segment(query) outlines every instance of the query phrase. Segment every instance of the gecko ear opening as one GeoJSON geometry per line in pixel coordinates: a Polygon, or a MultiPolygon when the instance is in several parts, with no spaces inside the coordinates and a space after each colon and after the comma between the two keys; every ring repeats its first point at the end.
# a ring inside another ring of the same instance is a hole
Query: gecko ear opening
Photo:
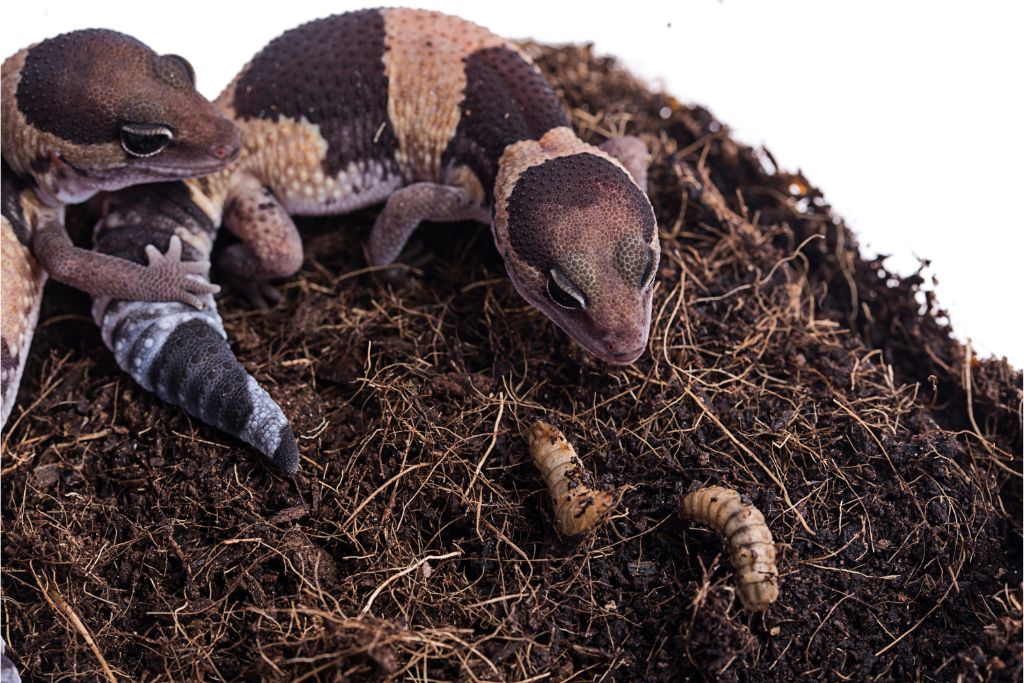
{"type": "Polygon", "coordinates": [[[567,309],[586,310],[586,297],[580,289],[557,268],[551,268],[547,283],[547,292],[550,299],[559,306],[567,309]]]}
{"type": "Polygon", "coordinates": [[[177,65],[180,70],[184,72],[189,82],[194,88],[196,85],[196,75],[194,69],[188,60],[181,56],[176,54],[169,54],[164,56],[164,59],[177,65]]]}
{"type": "Polygon", "coordinates": [[[173,139],[173,133],[170,128],[162,125],[126,123],[121,126],[120,137],[123,149],[131,156],[142,158],[151,157],[157,154],[167,147],[173,139]]]}

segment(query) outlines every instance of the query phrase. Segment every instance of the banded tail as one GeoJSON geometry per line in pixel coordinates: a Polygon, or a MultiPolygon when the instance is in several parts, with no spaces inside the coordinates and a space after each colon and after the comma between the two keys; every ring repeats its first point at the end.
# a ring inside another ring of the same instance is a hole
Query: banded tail
{"type": "MultiPolygon", "coordinates": [[[[118,365],[146,389],[197,418],[253,446],[287,474],[297,471],[299,455],[291,426],[279,406],[238,361],[230,347],[212,296],[205,294],[205,307],[201,310],[175,302],[139,302],[96,298],[92,315],[101,328],[104,344],[113,351],[118,365]]],[[[180,183],[131,189],[114,200],[118,202],[96,228],[96,250],[143,263],[145,245],[152,244],[162,250],[176,233],[185,241],[185,259],[207,258],[214,231],[212,219],[198,206],[188,186],[180,183]],[[119,203],[128,195],[133,199],[119,203]]]]}

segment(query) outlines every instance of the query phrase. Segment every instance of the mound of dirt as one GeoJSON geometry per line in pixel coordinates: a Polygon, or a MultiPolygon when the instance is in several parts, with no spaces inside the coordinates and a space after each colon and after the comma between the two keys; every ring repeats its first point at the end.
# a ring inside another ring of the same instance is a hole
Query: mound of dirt
{"type": "Polygon", "coordinates": [[[3,439],[3,635],[29,680],[374,680],[385,677],[439,680],[681,680],[691,678],[734,680],[1021,680],[1021,373],[998,360],[979,360],[955,340],[920,275],[902,278],[859,254],[855,238],[806,177],[778,169],[767,151],[743,146],[707,111],[653,91],[586,47],[528,48],[556,84],[585,140],[620,131],[644,134],[654,152],[650,186],[663,241],[650,351],[630,368],[609,367],[588,356],[514,293],[486,227],[466,224],[422,228],[413,243],[432,260],[387,279],[363,270],[362,245],[375,213],[307,222],[307,263],[276,309],[258,313],[228,295],[220,306],[240,359],[291,416],[304,460],[295,479],[280,477],[245,447],[156,400],[119,372],[89,318],[86,297],[52,286],[19,401],[3,439]],[[741,609],[720,538],[678,520],[679,495],[709,483],[734,487],[764,512],[780,548],[781,598],[764,614],[741,609]],[[523,431],[541,417],[564,429],[601,485],[626,488],[618,513],[595,535],[576,542],[557,537],[545,485],[529,459],[523,431]]]}

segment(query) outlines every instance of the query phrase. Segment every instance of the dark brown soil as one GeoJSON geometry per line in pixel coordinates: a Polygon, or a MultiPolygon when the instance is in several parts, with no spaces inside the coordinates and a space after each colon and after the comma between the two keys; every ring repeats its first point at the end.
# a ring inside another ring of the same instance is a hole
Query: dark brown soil
{"type": "Polygon", "coordinates": [[[775,169],[768,152],[740,145],[708,111],[653,92],[589,49],[530,47],[562,92],[585,139],[624,129],[646,135],[655,151],[651,192],[662,230],[663,250],[650,352],[628,369],[608,367],[585,354],[514,293],[485,226],[429,226],[414,241],[429,262],[388,281],[363,271],[362,246],[373,212],[311,224],[306,268],[286,286],[286,302],[269,312],[253,312],[228,295],[221,306],[239,357],[291,415],[304,459],[295,479],[278,476],[243,446],[163,405],[117,370],[89,318],[86,298],[53,286],[3,450],[3,635],[29,680],[106,680],[105,665],[118,680],[371,680],[387,677],[427,680],[767,680],[1021,680],[1021,374],[1002,361],[976,359],[955,340],[920,276],[900,278],[859,254],[854,237],[807,178],[775,169]],[[781,547],[782,598],[763,616],[740,609],[719,538],[676,518],[679,493],[704,483],[734,486],[762,509],[781,547]],[[619,514],[595,536],[576,543],[557,537],[544,485],[528,459],[522,431],[543,416],[562,427],[603,485],[628,485],[619,514]]]}

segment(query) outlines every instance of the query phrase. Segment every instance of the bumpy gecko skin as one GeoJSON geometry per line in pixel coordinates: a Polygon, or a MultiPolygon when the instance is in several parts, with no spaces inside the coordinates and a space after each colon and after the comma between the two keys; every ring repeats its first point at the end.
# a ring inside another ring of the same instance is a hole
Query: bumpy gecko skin
{"type": "Polygon", "coordinates": [[[239,151],[239,133],[230,121],[195,90],[194,73],[188,62],[177,55],[158,55],[142,43],[129,36],[111,31],[92,29],[63,34],[27,48],[5,60],[2,69],[3,158],[17,174],[33,178],[37,190],[46,204],[81,202],[101,190],[112,190],[140,183],[193,177],[223,169],[239,151]]]}
{"type": "Polygon", "coordinates": [[[82,30],[52,38],[18,52],[3,62],[0,85],[2,126],[2,329],[0,348],[1,426],[11,412],[38,314],[43,288],[48,276],[93,294],[144,300],[180,301],[195,307],[201,305],[202,297],[218,289],[199,277],[208,271],[207,262],[181,262],[179,240],[168,243],[166,255],[150,249],[142,264],[131,263],[73,246],[64,225],[64,205],[85,200],[102,190],[114,190],[138,183],[192,177],[223,169],[237,157],[240,146],[239,130],[215,107],[196,92],[192,68],[183,58],[173,55],[160,56],[132,37],[106,30],[82,30]]]}
{"type": "MultiPolygon", "coordinates": [[[[245,142],[242,161],[212,198],[230,206],[254,177],[291,214],[341,213],[389,199],[372,232],[368,250],[372,263],[391,263],[421,221],[479,220],[492,223],[497,244],[517,291],[589,351],[609,362],[627,365],[643,354],[650,326],[651,290],[660,254],[654,215],[645,193],[647,152],[637,138],[614,139],[599,149],[576,138],[555,94],[538,70],[514,45],[467,21],[433,12],[395,9],[341,15],[304,25],[271,42],[248,66],[217,102],[241,125],[245,142]]],[[[229,214],[224,223],[244,241],[226,264],[236,282],[287,275],[296,270],[302,247],[289,220],[239,221],[229,214]],[[254,225],[272,225],[291,238],[262,246],[254,225]]]]}
{"type": "Polygon", "coordinates": [[[637,138],[621,138],[596,148],[577,139],[553,90],[527,56],[509,42],[468,21],[434,12],[404,9],[358,11],[311,22],[283,34],[258,53],[219,97],[216,104],[242,129],[243,146],[239,162],[227,170],[190,183],[192,196],[214,226],[222,224],[241,241],[225,249],[219,265],[228,282],[260,307],[275,296],[266,281],[294,274],[302,263],[302,242],[291,215],[338,215],[385,202],[369,238],[368,255],[372,264],[386,264],[397,258],[411,233],[424,221],[474,220],[492,224],[496,243],[517,290],[589,351],[611,363],[630,364],[645,351],[650,323],[651,291],[660,253],[654,213],[645,194],[647,151],[637,138]]]}
{"type": "Polygon", "coordinates": [[[478,220],[492,223],[496,241],[517,290],[592,353],[612,363],[629,364],[644,352],[650,323],[651,287],[660,255],[654,213],[645,194],[647,154],[637,138],[615,139],[598,148],[577,139],[553,90],[529,59],[513,44],[470,22],[433,12],[389,8],[356,12],[315,21],[283,34],[259,53],[217,101],[243,130],[244,147],[240,163],[211,186],[210,200],[227,208],[223,223],[244,241],[222,263],[235,283],[290,275],[301,261],[301,242],[287,214],[339,214],[388,200],[369,239],[370,261],[385,264],[397,258],[408,237],[422,221],[478,220]],[[265,211],[242,216],[230,207],[264,191],[265,211]]]}
{"type": "Polygon", "coordinates": [[[556,128],[537,141],[518,142],[505,153],[497,184],[499,199],[496,206],[494,228],[499,248],[503,248],[511,279],[521,295],[542,310],[586,349],[612,363],[632,363],[645,350],[650,326],[652,287],[660,254],[656,223],[650,203],[621,165],[589,149],[565,128],[556,128]]]}

